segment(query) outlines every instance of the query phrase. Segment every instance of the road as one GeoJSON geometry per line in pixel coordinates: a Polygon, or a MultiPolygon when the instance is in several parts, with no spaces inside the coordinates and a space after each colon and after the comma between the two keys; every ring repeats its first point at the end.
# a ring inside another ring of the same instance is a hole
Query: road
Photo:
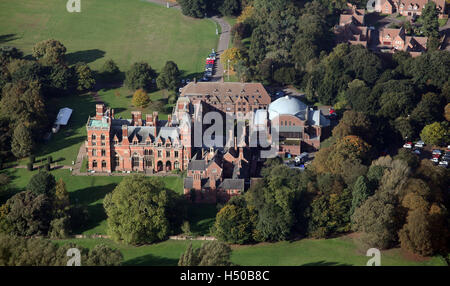
{"type": "MultiPolygon", "coordinates": [[[[221,54],[228,48],[230,40],[230,34],[231,26],[222,18],[214,16],[215,17],[209,18],[221,26],[221,31],[218,46],[216,52],[218,55],[216,63],[216,67],[212,81],[218,82],[223,80],[224,70],[223,66],[220,60],[221,54]]],[[[168,2],[161,0],[146,0],[149,2],[161,5],[166,6],[168,2]]],[[[181,9],[177,2],[170,2],[170,8],[181,9]]],[[[208,55],[205,55],[205,59],[206,57],[208,55]]]]}

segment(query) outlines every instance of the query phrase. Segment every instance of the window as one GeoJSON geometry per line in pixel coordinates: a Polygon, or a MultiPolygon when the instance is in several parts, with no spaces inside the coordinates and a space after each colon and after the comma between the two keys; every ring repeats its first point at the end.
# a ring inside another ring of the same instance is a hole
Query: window
{"type": "Polygon", "coordinates": [[[116,153],[116,156],[114,158],[114,165],[115,167],[119,167],[120,163],[120,159],[116,153]]]}
{"type": "Polygon", "coordinates": [[[178,151],[174,151],[174,157],[177,158],[178,158],[179,154],[179,152],[178,151]]]}
{"type": "Polygon", "coordinates": [[[170,151],[166,151],[166,157],[170,157],[170,151]]]}
{"type": "Polygon", "coordinates": [[[134,156],[133,154],[132,161],[132,167],[139,167],[139,157],[135,154],[134,156]]]}
{"type": "Polygon", "coordinates": [[[161,158],[162,156],[162,151],[160,150],[158,150],[158,157],[161,158]]]}
{"type": "Polygon", "coordinates": [[[175,169],[179,169],[180,167],[179,162],[177,161],[174,162],[174,167],[175,169]]]}
{"type": "Polygon", "coordinates": [[[97,156],[97,154],[96,149],[93,149],[92,152],[92,156],[95,156],[93,157],[97,156]]]}
{"type": "Polygon", "coordinates": [[[152,167],[152,161],[148,159],[146,159],[145,162],[145,167],[152,167]]]}
{"type": "Polygon", "coordinates": [[[95,159],[92,163],[92,167],[95,168],[97,168],[97,162],[95,159]]]}
{"type": "Polygon", "coordinates": [[[101,140],[105,140],[105,138],[106,138],[104,134],[101,134],[101,140]]]}
{"type": "Polygon", "coordinates": [[[94,134],[93,133],[91,137],[92,141],[96,140],[96,135],[94,134]]]}
{"type": "Polygon", "coordinates": [[[102,163],[102,168],[106,168],[107,166],[107,164],[105,160],[103,160],[102,163]]]}
{"type": "Polygon", "coordinates": [[[104,156],[106,156],[106,150],[104,149],[101,150],[101,154],[102,158],[104,156]]]}

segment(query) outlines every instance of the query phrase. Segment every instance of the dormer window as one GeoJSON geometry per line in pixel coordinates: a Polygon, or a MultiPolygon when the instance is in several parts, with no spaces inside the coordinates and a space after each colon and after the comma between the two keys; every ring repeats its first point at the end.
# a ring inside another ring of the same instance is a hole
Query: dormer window
{"type": "Polygon", "coordinates": [[[133,140],[133,145],[137,145],[138,143],[138,141],[137,140],[133,140]]]}

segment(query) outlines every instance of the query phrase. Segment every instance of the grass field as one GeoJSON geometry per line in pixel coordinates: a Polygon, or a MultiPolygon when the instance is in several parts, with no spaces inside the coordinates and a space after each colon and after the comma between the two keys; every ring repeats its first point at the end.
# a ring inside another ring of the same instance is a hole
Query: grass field
{"type": "MultiPolygon", "coordinates": [[[[347,238],[333,238],[335,239],[317,240],[311,240],[307,239],[294,242],[267,243],[251,246],[233,246],[232,258],[232,262],[239,265],[260,266],[310,266],[314,265],[321,266],[330,266],[345,265],[364,266],[369,259],[364,253],[360,253],[352,240],[347,238]]],[[[106,239],[72,239],[70,240],[60,240],[55,242],[62,244],[69,242],[73,242],[85,247],[91,248],[100,243],[103,243],[120,250],[124,256],[124,265],[169,266],[176,266],[179,258],[190,242],[188,241],[175,241],[171,240],[151,245],[135,247],[117,244],[110,240],[106,239]]],[[[387,251],[383,251],[381,255],[381,265],[386,266],[411,266],[415,265],[420,266],[446,266],[445,260],[438,256],[419,262],[406,259],[399,248],[387,251]]],[[[192,241],[194,248],[199,246],[204,242],[198,241],[192,241]]]]}
{"type": "Polygon", "coordinates": [[[178,9],[168,9],[162,6],[139,0],[82,0],[81,13],[69,13],[66,9],[66,1],[56,0],[37,1],[31,0],[1,0],[0,5],[0,45],[10,45],[18,47],[27,55],[31,54],[31,50],[35,43],[46,39],[53,38],[62,42],[67,47],[67,59],[70,64],[79,61],[89,63],[92,68],[97,69],[103,64],[106,59],[111,58],[118,64],[121,70],[126,70],[135,61],[147,61],[155,70],[160,70],[168,59],[175,61],[186,76],[203,71],[203,64],[204,58],[212,48],[217,48],[218,37],[215,33],[215,23],[206,19],[195,19],[183,16],[178,9]]]}

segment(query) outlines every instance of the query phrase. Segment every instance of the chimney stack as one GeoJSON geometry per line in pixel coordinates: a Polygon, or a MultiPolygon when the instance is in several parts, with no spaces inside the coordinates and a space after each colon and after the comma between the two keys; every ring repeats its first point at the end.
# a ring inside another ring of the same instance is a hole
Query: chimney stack
{"type": "Polygon", "coordinates": [[[151,114],[147,114],[146,117],[146,126],[153,126],[153,116],[151,114]]]}
{"type": "Polygon", "coordinates": [[[105,105],[103,104],[96,104],[96,118],[97,120],[101,120],[105,113],[106,109],[105,105]]]}
{"type": "Polygon", "coordinates": [[[153,113],[153,126],[157,127],[158,121],[158,113],[159,112],[155,111],[153,113]]]}
{"type": "Polygon", "coordinates": [[[129,144],[128,135],[128,126],[126,125],[122,125],[122,142],[125,144],[129,144]]]}
{"type": "Polygon", "coordinates": [[[172,116],[170,113],[168,116],[168,126],[171,127],[172,125],[172,116]]]}
{"type": "Polygon", "coordinates": [[[132,125],[137,126],[142,126],[142,113],[139,111],[133,111],[132,114],[132,125]]]}

